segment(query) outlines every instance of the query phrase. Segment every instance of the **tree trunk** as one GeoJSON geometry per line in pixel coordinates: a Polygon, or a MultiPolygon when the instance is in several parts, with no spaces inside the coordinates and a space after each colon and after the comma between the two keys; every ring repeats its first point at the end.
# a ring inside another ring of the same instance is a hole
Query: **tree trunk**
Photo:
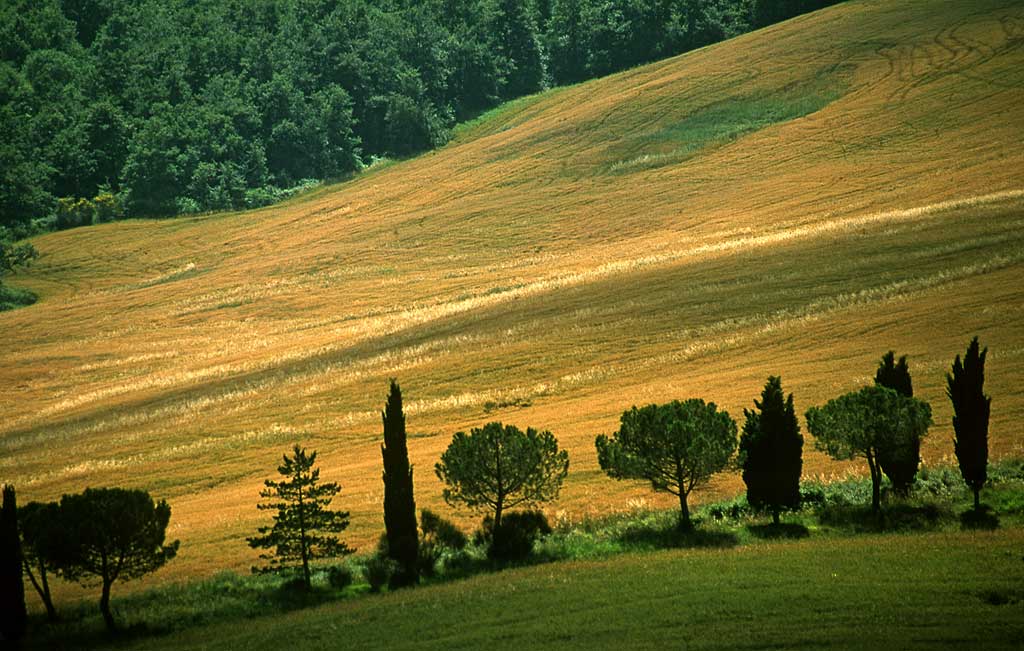
{"type": "Polygon", "coordinates": [[[492,537],[497,530],[501,523],[503,508],[501,501],[499,501],[495,509],[495,513],[493,525],[492,530],[492,537]]]}
{"type": "Polygon", "coordinates": [[[24,572],[29,578],[32,585],[46,608],[48,621],[53,622],[58,619],[56,611],[53,605],[50,593],[45,565],[40,561],[39,566],[40,580],[37,580],[27,559],[23,559],[23,564],[24,572]]]}
{"type": "Polygon", "coordinates": [[[301,488],[300,488],[298,496],[300,547],[304,585],[307,592],[311,590],[311,579],[309,565],[309,551],[306,527],[305,524],[305,508],[302,495],[301,488]]]}
{"type": "Polygon", "coordinates": [[[690,514],[687,501],[687,496],[686,491],[680,490],[679,495],[681,513],[680,511],[679,529],[686,531],[692,529],[692,524],[690,518],[690,514]]]}
{"type": "Polygon", "coordinates": [[[780,523],[780,513],[778,508],[772,508],[773,525],[778,526],[780,523]]]}
{"type": "Polygon", "coordinates": [[[973,487],[974,499],[974,510],[979,511],[981,506],[980,503],[980,487],[973,487]]]}
{"type": "Polygon", "coordinates": [[[100,609],[108,632],[114,632],[117,628],[110,609],[110,591],[112,582],[106,579],[103,580],[100,604],[100,609]]]}
{"type": "Polygon", "coordinates": [[[42,561],[40,561],[40,578],[42,585],[42,589],[41,596],[45,606],[47,613],[48,620],[52,622],[57,620],[58,618],[52,599],[48,583],[48,579],[46,569],[42,561]]]}
{"type": "Polygon", "coordinates": [[[880,493],[881,471],[873,454],[868,453],[867,458],[871,475],[872,485],[872,511],[877,514],[880,512],[880,493]]]}

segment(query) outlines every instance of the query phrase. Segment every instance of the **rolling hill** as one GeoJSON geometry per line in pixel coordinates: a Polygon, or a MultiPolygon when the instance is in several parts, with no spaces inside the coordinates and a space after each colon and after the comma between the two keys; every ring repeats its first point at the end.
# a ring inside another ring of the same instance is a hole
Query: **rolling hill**
{"type": "MultiPolygon", "coordinates": [[[[926,463],[952,457],[950,414],[943,374],[975,333],[990,349],[987,390],[994,396],[990,448],[996,457],[1024,453],[1024,143],[1024,6],[1014,1],[860,0],[808,15],[670,60],[513,102],[463,126],[449,146],[416,159],[374,167],[350,182],[327,186],[270,209],[158,221],[132,221],[49,234],[33,240],[42,258],[11,282],[40,294],[37,305],[0,314],[5,349],[0,354],[0,479],[17,484],[22,502],[101,485],[142,486],[173,505],[170,536],[182,539],[181,554],[158,578],[249,568],[254,556],[242,540],[258,527],[257,492],[293,441],[319,450],[324,477],[343,485],[337,504],[352,511],[349,541],[366,549],[381,532],[380,412],[390,376],[399,378],[405,395],[419,506],[443,507],[432,467],[455,431],[496,420],[551,429],[571,454],[570,478],[552,513],[569,518],[624,508],[631,499],[669,505],[644,486],[612,482],[598,471],[593,436],[615,430],[620,412],[634,404],[696,396],[715,401],[736,417],[757,396],[768,374],[780,374],[802,410],[870,381],[879,357],[890,348],[909,356],[917,395],[932,402],[936,423],[922,449],[926,463]]],[[[814,452],[807,437],[805,475],[861,472],[814,452]]],[[[725,475],[704,496],[737,493],[742,482],[725,475]]],[[[467,527],[477,517],[457,512],[467,527]]]]}

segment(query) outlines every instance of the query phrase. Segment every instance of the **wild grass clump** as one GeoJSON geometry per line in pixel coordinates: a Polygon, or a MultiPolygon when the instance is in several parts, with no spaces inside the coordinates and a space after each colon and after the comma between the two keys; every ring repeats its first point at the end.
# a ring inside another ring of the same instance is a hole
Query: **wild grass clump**
{"type": "Polygon", "coordinates": [[[11,287],[0,282],[0,312],[30,305],[36,302],[37,296],[33,292],[23,289],[11,287]]]}

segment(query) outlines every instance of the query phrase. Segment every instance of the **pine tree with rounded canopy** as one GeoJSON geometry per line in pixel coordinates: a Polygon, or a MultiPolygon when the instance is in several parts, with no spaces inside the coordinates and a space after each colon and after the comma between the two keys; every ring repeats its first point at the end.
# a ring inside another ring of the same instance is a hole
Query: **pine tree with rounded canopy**
{"type": "Polygon", "coordinates": [[[559,449],[557,440],[550,431],[539,431],[530,427],[524,432],[514,425],[504,425],[500,422],[491,422],[480,428],[472,428],[469,434],[457,432],[435,468],[436,475],[446,486],[443,492],[444,500],[451,505],[463,504],[471,508],[488,510],[493,513],[492,533],[500,528],[502,513],[518,505],[531,505],[556,499],[568,471],[569,460],[567,451],[559,449]]]}
{"type": "Polygon", "coordinates": [[[349,524],[349,513],[327,509],[333,498],[341,489],[337,483],[320,483],[320,470],[314,467],[317,456],[315,451],[307,454],[305,449],[296,444],[291,457],[285,454],[277,472],[285,478],[281,481],[265,480],[260,496],[270,501],[258,504],[257,509],[275,511],[273,525],[258,528],[258,536],[246,538],[251,548],[272,550],[259,557],[269,562],[266,566],[252,569],[254,573],[283,572],[299,566],[305,589],[311,589],[310,562],[319,559],[340,557],[354,552],[334,535],[344,530],[349,524]]]}
{"type": "Polygon", "coordinates": [[[655,491],[665,491],[678,496],[680,503],[680,529],[692,529],[687,497],[696,487],[706,484],[714,474],[726,468],[736,448],[737,425],[727,412],[717,410],[717,405],[694,398],[683,402],[675,401],[661,405],[651,404],[641,408],[633,407],[621,415],[619,430],[610,437],[599,435],[595,440],[600,468],[615,479],[648,479],[655,491]]]}
{"type": "Polygon", "coordinates": [[[97,580],[101,585],[100,609],[108,632],[117,629],[110,608],[111,587],[115,582],[139,578],[160,568],[177,554],[179,542],[164,544],[171,511],[166,501],[155,502],[145,490],[118,488],[87,488],[83,493],[63,496],[59,504],[58,528],[63,542],[48,546],[47,553],[61,577],[86,585],[97,580]]]}
{"type": "Polygon", "coordinates": [[[742,478],[747,487],[747,501],[753,508],[770,512],[774,523],[779,524],[781,511],[785,509],[798,509],[801,503],[800,484],[803,440],[795,412],[792,394],[785,398],[781,385],[781,377],[770,376],[763,390],[760,401],[754,400],[755,410],[744,409],[745,420],[739,446],[739,456],[742,469],[742,478]]]}
{"type": "Polygon", "coordinates": [[[973,492],[975,510],[980,509],[980,491],[987,480],[988,437],[991,397],[984,393],[984,370],[987,348],[980,351],[978,338],[974,337],[970,343],[963,360],[957,355],[952,367],[952,373],[947,374],[947,395],[953,404],[954,447],[962,477],[973,492]]]}
{"type": "Polygon", "coordinates": [[[880,496],[882,473],[878,460],[880,449],[906,445],[912,438],[922,439],[932,422],[930,405],[920,400],[902,395],[887,387],[873,385],[828,401],[823,407],[810,407],[805,416],[808,429],[815,438],[815,446],[837,460],[848,460],[861,457],[867,461],[872,482],[872,512],[880,513],[880,496]]]}

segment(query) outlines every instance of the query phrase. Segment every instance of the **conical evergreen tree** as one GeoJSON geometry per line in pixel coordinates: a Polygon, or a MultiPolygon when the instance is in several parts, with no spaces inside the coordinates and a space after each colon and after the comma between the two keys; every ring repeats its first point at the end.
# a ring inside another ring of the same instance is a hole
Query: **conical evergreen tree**
{"type": "Polygon", "coordinates": [[[752,507],[769,511],[777,525],[781,510],[798,508],[800,504],[800,480],[802,468],[802,452],[803,440],[795,413],[792,394],[785,398],[781,385],[781,378],[773,376],[768,378],[760,401],[754,400],[755,410],[744,410],[745,420],[740,441],[740,457],[743,469],[742,476],[747,488],[747,498],[752,507]]]}
{"type": "Polygon", "coordinates": [[[332,558],[352,553],[351,549],[332,534],[342,532],[348,525],[349,512],[334,511],[327,508],[333,498],[341,489],[337,483],[320,483],[320,470],[314,468],[317,455],[315,451],[309,454],[298,445],[294,445],[292,458],[284,454],[282,464],[277,471],[288,480],[277,482],[269,480],[264,481],[266,488],[259,493],[263,498],[280,500],[256,506],[261,510],[277,510],[272,526],[258,528],[259,536],[246,539],[251,547],[271,549],[272,553],[260,555],[270,564],[263,568],[253,568],[253,572],[271,572],[284,570],[298,563],[306,589],[311,589],[310,561],[320,558],[332,558]]]}
{"type": "Polygon", "coordinates": [[[401,391],[396,381],[391,379],[390,390],[385,409],[382,413],[384,442],[381,446],[384,470],[383,474],[384,490],[384,515],[389,557],[397,563],[400,569],[392,577],[392,588],[415,584],[418,580],[418,535],[413,486],[413,471],[408,458],[406,433],[401,391]]]}
{"type": "Polygon", "coordinates": [[[22,638],[27,628],[27,614],[25,602],[20,543],[19,539],[15,488],[6,484],[3,488],[2,512],[0,510],[0,640],[14,641],[22,638]]]}
{"type": "Polygon", "coordinates": [[[955,358],[951,374],[947,374],[947,394],[953,405],[954,446],[962,476],[973,492],[975,509],[980,508],[980,490],[987,481],[988,431],[991,398],[983,393],[984,367],[987,347],[979,353],[979,338],[973,337],[962,363],[959,355],[955,358]]]}
{"type": "MultiPolygon", "coordinates": [[[[895,492],[904,495],[908,494],[917,474],[920,462],[920,437],[912,436],[899,446],[880,448],[877,460],[881,468],[892,484],[895,492]]],[[[902,356],[896,361],[894,351],[889,351],[881,358],[875,377],[875,384],[889,388],[906,397],[913,397],[913,389],[906,356],[902,356]]]]}

